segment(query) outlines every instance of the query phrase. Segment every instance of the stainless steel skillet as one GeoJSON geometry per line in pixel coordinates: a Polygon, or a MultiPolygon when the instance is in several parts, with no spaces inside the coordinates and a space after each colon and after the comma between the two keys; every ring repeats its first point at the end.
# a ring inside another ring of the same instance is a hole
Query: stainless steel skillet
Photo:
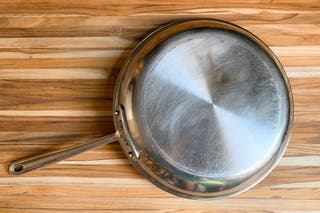
{"type": "Polygon", "coordinates": [[[87,150],[117,140],[132,164],[143,176],[162,189],[179,196],[196,199],[212,199],[233,195],[248,189],[263,179],[275,166],[287,147],[293,123],[293,102],[291,90],[283,68],[277,58],[266,45],[251,33],[233,24],[218,20],[206,19],[197,19],[170,23],[153,32],[136,47],[123,66],[118,78],[113,100],[114,123],[116,132],[102,138],[62,150],[16,161],[10,164],[9,171],[12,175],[18,175],[64,159],[87,150]]]}

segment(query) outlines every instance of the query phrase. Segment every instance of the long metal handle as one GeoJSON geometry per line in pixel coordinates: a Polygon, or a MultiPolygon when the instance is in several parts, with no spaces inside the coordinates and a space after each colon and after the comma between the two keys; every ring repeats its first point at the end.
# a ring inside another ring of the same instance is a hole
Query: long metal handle
{"type": "Polygon", "coordinates": [[[12,175],[18,175],[40,168],[52,164],[81,153],[90,149],[97,147],[101,145],[110,143],[118,140],[117,137],[117,132],[94,140],[77,145],[69,147],[65,149],[51,152],[40,155],[19,160],[12,162],[9,166],[9,173],[12,175]]]}

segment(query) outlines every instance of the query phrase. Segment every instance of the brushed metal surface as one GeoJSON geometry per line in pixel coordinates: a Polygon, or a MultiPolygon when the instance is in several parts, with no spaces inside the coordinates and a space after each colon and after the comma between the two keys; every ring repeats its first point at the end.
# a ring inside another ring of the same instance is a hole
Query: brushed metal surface
{"type": "MultiPolygon", "coordinates": [[[[287,144],[292,121],[292,98],[287,79],[280,64],[272,53],[264,44],[251,34],[237,26],[222,22],[210,20],[197,20],[164,27],[142,42],[129,59],[122,72],[116,93],[115,106],[122,105],[126,111],[128,129],[134,141],[134,150],[139,150],[139,158],[130,155],[133,165],[152,182],[171,193],[190,198],[216,198],[238,193],[254,185],[270,172],[281,156],[287,144]]],[[[128,145],[121,143],[125,151],[132,150],[128,145]]]]}
{"type": "Polygon", "coordinates": [[[277,68],[268,55],[257,46],[235,33],[217,29],[197,29],[185,32],[173,37],[153,51],[144,68],[144,74],[137,82],[137,94],[135,104],[138,125],[144,127],[143,136],[153,154],[161,158],[175,168],[186,170],[191,174],[208,177],[239,178],[246,178],[268,161],[275,152],[281,141],[286,128],[288,113],[288,101],[286,97],[286,87],[279,74],[277,68]]]}

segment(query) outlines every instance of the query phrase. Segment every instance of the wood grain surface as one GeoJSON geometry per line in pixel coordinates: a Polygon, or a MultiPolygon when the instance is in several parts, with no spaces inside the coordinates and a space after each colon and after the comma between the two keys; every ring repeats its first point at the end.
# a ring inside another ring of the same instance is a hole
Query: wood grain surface
{"type": "Polygon", "coordinates": [[[163,0],[118,0],[54,0],[0,0],[0,212],[8,213],[19,212],[24,213],[115,212],[150,212],[163,213],[193,212],[197,213],[212,212],[296,212],[320,212],[320,0],[225,0],[221,1],[201,0],[179,0],[175,1],[163,0]],[[295,104],[295,121],[292,139],[283,159],[268,177],[251,190],[231,198],[214,201],[194,201],[175,197],[155,187],[139,175],[128,162],[117,143],[98,148],[62,162],[20,177],[10,177],[7,172],[8,162],[16,159],[57,149],[101,136],[114,131],[112,117],[112,97],[116,78],[123,61],[137,43],[150,32],[160,26],[173,20],[193,17],[204,17],[222,19],[231,21],[251,31],[268,44],[282,62],[289,77],[293,91],[295,104]]]}

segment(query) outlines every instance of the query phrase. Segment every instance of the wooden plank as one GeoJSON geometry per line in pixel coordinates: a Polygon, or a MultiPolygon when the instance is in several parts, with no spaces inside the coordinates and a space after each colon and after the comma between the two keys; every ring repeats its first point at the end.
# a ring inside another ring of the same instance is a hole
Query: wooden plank
{"type": "Polygon", "coordinates": [[[32,69],[39,68],[99,68],[118,69],[120,69],[123,62],[126,57],[125,55],[123,58],[83,58],[71,59],[73,58],[63,59],[50,58],[48,59],[27,59],[29,60],[21,59],[0,59],[0,67],[5,68],[28,68],[32,69]]]}
{"type": "MultiPolygon", "coordinates": [[[[109,47],[105,47],[105,49],[101,49],[101,47],[96,47],[93,40],[92,43],[88,44],[86,48],[77,48],[75,49],[65,46],[63,42],[61,45],[57,45],[54,49],[50,48],[37,48],[36,43],[34,46],[30,46],[34,49],[21,49],[21,48],[26,48],[23,43],[16,47],[12,47],[7,44],[7,48],[1,49],[0,47],[0,59],[23,59],[62,58],[104,58],[113,57],[118,58],[124,55],[129,55],[132,49],[125,50],[121,50],[107,49],[109,47]]],[[[289,47],[279,46],[270,46],[273,52],[279,57],[320,57],[320,46],[293,46],[289,47]]],[[[61,39],[61,41],[66,42],[66,38],[61,39]]],[[[123,48],[130,48],[129,46],[123,48]]],[[[117,47],[121,49],[121,46],[117,47]]]]}
{"type": "Polygon", "coordinates": [[[76,5],[71,3],[69,4],[62,0],[49,1],[43,0],[22,1],[16,0],[14,1],[4,0],[0,6],[0,10],[4,14],[8,13],[37,14],[71,14],[94,15],[128,15],[160,13],[171,13],[183,10],[194,10],[198,12],[210,10],[212,8],[219,8],[223,9],[232,8],[239,10],[243,8],[249,9],[253,8],[285,10],[300,10],[303,8],[304,10],[317,11],[320,7],[317,0],[310,0],[307,2],[300,0],[294,2],[287,0],[280,0],[271,2],[262,0],[240,1],[236,1],[228,0],[223,2],[202,0],[201,1],[191,0],[192,1],[185,0],[174,3],[168,0],[164,1],[163,0],[159,1],[154,0],[152,1],[127,1],[110,1],[96,0],[89,4],[84,0],[77,1],[76,5]]]}
{"type": "MultiPolygon", "coordinates": [[[[5,208],[6,213],[46,213],[48,212],[63,213],[67,211],[70,212],[76,212],[83,213],[81,212],[90,213],[105,213],[106,211],[109,213],[145,213],[149,212],[156,213],[208,213],[206,212],[215,213],[231,213],[235,211],[233,210],[213,210],[199,209],[195,210],[175,209],[160,210],[156,209],[150,210],[140,209],[136,210],[120,209],[115,210],[103,209],[75,209],[77,210],[68,209],[62,210],[64,209],[53,209],[55,210],[50,209],[28,208],[11,207],[9,208],[5,208]]],[[[266,211],[262,210],[255,210],[253,211],[251,210],[248,212],[253,213],[266,213],[266,211]]],[[[237,210],[238,213],[246,213],[249,211],[243,210],[237,210]]],[[[268,211],[268,213],[271,213],[276,212],[274,211],[268,211]]],[[[314,212],[308,211],[308,213],[316,213],[314,212]]],[[[294,212],[297,213],[303,213],[301,212],[294,212]]],[[[278,213],[281,211],[276,211],[278,213]]]]}
{"type": "MultiPolygon", "coordinates": [[[[294,10],[290,11],[284,10],[276,11],[278,10],[258,9],[254,8],[249,10],[244,9],[240,10],[229,8],[220,9],[218,8],[212,8],[208,10],[192,10],[180,11],[170,14],[166,13],[162,14],[140,14],[136,16],[87,16],[77,15],[73,16],[67,15],[50,16],[46,15],[31,15],[15,16],[17,15],[0,16],[0,37],[6,38],[11,37],[78,37],[80,33],[83,36],[115,36],[131,38],[141,38],[147,33],[160,26],[176,19],[197,18],[201,17],[227,20],[240,25],[245,28],[249,28],[255,33],[259,32],[266,34],[270,29],[280,35],[290,38],[287,42],[292,42],[297,41],[297,33],[306,39],[299,41],[305,44],[311,44],[317,38],[312,31],[302,33],[295,31],[295,25],[300,24],[299,28],[310,29],[310,27],[314,28],[319,26],[319,20],[320,13],[301,10],[294,10]],[[259,25],[263,25],[262,29],[259,25]]],[[[274,41],[270,39],[267,41],[270,45],[274,41]]]]}
{"type": "MultiPolygon", "coordinates": [[[[57,68],[61,69],[66,68],[88,68],[103,69],[120,70],[122,65],[127,57],[127,53],[119,57],[112,56],[104,58],[50,58],[22,59],[0,59],[0,67],[7,69],[21,69],[28,68],[26,69],[49,68],[57,68]]],[[[281,63],[285,66],[307,66],[316,67],[320,66],[320,56],[314,56],[290,57],[283,56],[285,57],[279,57],[281,63]]]]}
{"type": "Polygon", "coordinates": [[[287,74],[289,78],[316,78],[320,77],[320,67],[312,67],[306,66],[298,67],[300,66],[297,66],[293,67],[285,67],[286,74],[287,74]]]}
{"type": "Polygon", "coordinates": [[[0,38],[0,50],[5,50],[10,49],[8,50],[27,49],[67,49],[65,48],[74,49],[88,49],[92,48],[97,49],[113,50],[122,49],[126,48],[131,45],[132,39],[128,40],[123,38],[114,36],[98,37],[81,37],[53,37],[47,38],[49,37],[41,38],[0,38]]]}
{"type": "MultiPolygon", "coordinates": [[[[79,197],[76,199],[80,202],[72,202],[73,197],[36,196],[20,195],[18,199],[24,200],[24,206],[30,208],[34,208],[58,210],[63,210],[68,211],[68,210],[89,209],[89,210],[94,206],[95,209],[99,209],[107,211],[113,209],[113,210],[118,209],[135,210],[138,205],[140,209],[152,210],[162,208],[165,206],[169,209],[181,208],[181,205],[190,210],[202,208],[207,209],[224,209],[227,205],[229,209],[235,210],[242,209],[248,210],[263,209],[267,205],[269,210],[301,210],[301,202],[304,202],[304,210],[316,210],[319,208],[319,204],[317,200],[307,200],[287,199],[283,200],[279,199],[247,199],[243,198],[237,199],[237,198],[225,200],[220,200],[208,202],[209,201],[199,201],[191,200],[187,202],[181,198],[137,198],[110,198],[107,200],[113,204],[106,208],[103,207],[106,201],[104,197],[79,197]],[[42,202],[37,202],[41,198],[42,202]]],[[[9,206],[14,206],[15,201],[13,198],[17,196],[4,196],[4,199],[0,201],[0,207],[5,203],[9,206]]]]}
{"type": "MultiPolygon", "coordinates": [[[[75,183],[71,184],[68,182],[58,178],[55,184],[52,184],[52,179],[48,177],[45,181],[44,178],[31,178],[40,182],[36,184],[30,181],[25,183],[24,185],[17,185],[13,182],[5,181],[6,186],[3,186],[0,195],[15,195],[23,190],[25,195],[33,196],[40,195],[45,196],[49,194],[51,196],[64,196],[68,197],[73,196],[79,196],[84,197],[90,195],[95,197],[116,198],[128,198],[136,196],[144,198],[160,198],[158,197],[167,198],[172,198],[173,196],[168,193],[163,191],[152,185],[142,179],[127,179],[123,178],[117,183],[111,178],[104,178],[103,181],[99,178],[93,178],[92,180],[96,181],[96,184],[92,183],[90,184],[83,178],[75,180],[75,183]],[[128,181],[133,185],[128,184],[128,186],[119,186],[120,183],[126,184],[128,181]]],[[[291,190],[286,190],[286,188],[265,188],[257,186],[257,187],[247,192],[241,194],[236,197],[241,198],[264,198],[268,199],[272,198],[287,199],[297,199],[302,192],[305,196],[300,200],[306,199],[310,199],[312,200],[319,199],[319,189],[307,188],[294,188],[291,190]]]]}
{"type": "MultiPolygon", "coordinates": [[[[116,69],[114,70],[107,68],[41,68],[28,69],[20,68],[0,69],[0,80],[42,80],[40,79],[47,80],[99,80],[108,79],[113,72],[120,72],[116,69]]],[[[293,67],[285,67],[285,71],[289,78],[320,78],[320,67],[304,66],[295,66],[293,67]]]]}

